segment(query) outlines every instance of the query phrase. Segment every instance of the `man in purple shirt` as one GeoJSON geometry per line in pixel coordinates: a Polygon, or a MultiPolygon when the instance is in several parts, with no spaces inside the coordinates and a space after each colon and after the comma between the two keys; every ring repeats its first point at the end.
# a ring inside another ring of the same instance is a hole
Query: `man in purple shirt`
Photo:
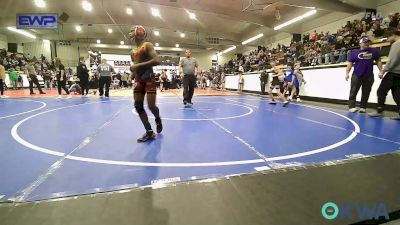
{"type": "Polygon", "coordinates": [[[380,55],[379,50],[369,47],[370,41],[368,37],[364,37],[359,41],[360,49],[352,51],[347,61],[346,77],[346,81],[348,81],[350,77],[350,71],[354,64],[354,69],[351,80],[351,86],[348,105],[349,105],[349,112],[356,112],[365,113],[366,111],[368,101],[372,86],[374,82],[373,66],[375,61],[380,71],[382,70],[382,63],[380,59],[380,55]],[[358,92],[361,87],[362,89],[362,94],[360,107],[359,111],[356,107],[356,97],[358,92]]]}

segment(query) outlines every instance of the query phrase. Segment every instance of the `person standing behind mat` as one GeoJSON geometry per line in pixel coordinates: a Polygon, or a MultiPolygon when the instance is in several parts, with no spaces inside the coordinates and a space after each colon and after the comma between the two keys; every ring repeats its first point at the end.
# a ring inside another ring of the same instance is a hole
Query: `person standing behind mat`
{"type": "Polygon", "coordinates": [[[379,74],[379,78],[382,80],[377,92],[378,98],[378,104],[377,111],[373,113],[369,114],[369,116],[374,117],[383,117],[384,105],[386,98],[387,94],[391,89],[393,98],[397,105],[398,115],[391,118],[391,119],[396,120],[400,120],[400,30],[393,30],[388,40],[392,45],[389,54],[389,60],[379,74]]]}
{"type": "Polygon", "coordinates": [[[2,64],[4,63],[0,62],[0,98],[4,98],[4,84],[3,84],[5,80],[5,68],[2,64]]]}
{"type": "Polygon", "coordinates": [[[65,68],[60,59],[59,58],[55,58],[55,64],[54,62],[56,74],[57,87],[58,93],[58,98],[62,98],[62,89],[65,91],[68,96],[67,98],[72,98],[69,91],[66,87],[67,77],[65,72],[65,68]]]}
{"type": "Polygon", "coordinates": [[[30,95],[36,94],[33,91],[33,84],[35,84],[38,89],[40,93],[41,94],[45,94],[47,93],[43,92],[40,86],[39,82],[37,78],[37,73],[35,67],[35,63],[30,59],[28,62],[26,73],[28,74],[29,85],[30,91],[30,95]]]}
{"type": "Polygon", "coordinates": [[[265,89],[268,82],[268,78],[269,78],[268,74],[265,72],[267,71],[263,71],[263,73],[262,71],[259,77],[261,86],[261,94],[264,95],[265,95],[265,89]]]}
{"type": "Polygon", "coordinates": [[[105,87],[105,97],[109,97],[109,90],[111,83],[111,73],[114,72],[114,68],[109,64],[108,64],[106,59],[102,59],[101,62],[102,63],[98,66],[97,70],[100,76],[99,81],[99,91],[100,97],[103,97],[104,89],[104,85],[105,87]]]}
{"type": "Polygon", "coordinates": [[[89,75],[88,70],[85,63],[84,58],[85,57],[80,57],[79,60],[80,60],[78,65],[77,68],[77,76],[79,79],[80,86],[82,90],[81,93],[83,97],[87,97],[87,96],[89,92],[89,75]]]}
{"type": "Polygon", "coordinates": [[[181,74],[183,74],[183,104],[189,106],[193,105],[192,100],[192,99],[194,92],[194,88],[196,84],[196,76],[198,68],[198,63],[196,59],[192,57],[192,54],[190,50],[186,50],[185,53],[186,57],[181,59],[179,65],[181,74]]]}
{"type": "Polygon", "coordinates": [[[368,47],[371,43],[368,37],[364,37],[359,40],[360,49],[352,51],[347,61],[346,76],[346,81],[348,81],[350,77],[350,70],[354,64],[354,69],[353,74],[351,78],[351,86],[348,105],[349,105],[349,112],[357,112],[356,103],[356,96],[361,86],[362,88],[362,94],[360,108],[358,111],[361,113],[366,113],[366,110],[368,101],[372,86],[374,82],[373,66],[375,61],[380,71],[382,71],[382,63],[380,59],[380,54],[378,49],[368,47]]]}

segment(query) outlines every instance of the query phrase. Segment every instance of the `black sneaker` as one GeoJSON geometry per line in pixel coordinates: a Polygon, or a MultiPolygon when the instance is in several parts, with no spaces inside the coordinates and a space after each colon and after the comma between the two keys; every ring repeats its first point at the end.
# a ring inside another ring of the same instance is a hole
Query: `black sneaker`
{"type": "Polygon", "coordinates": [[[184,100],[183,103],[185,106],[188,104],[186,100],[184,100]]]}
{"type": "Polygon", "coordinates": [[[161,118],[156,118],[155,120],[157,128],[157,133],[161,133],[163,129],[163,127],[162,123],[161,118]]]}
{"type": "Polygon", "coordinates": [[[270,101],[269,104],[275,105],[278,104],[274,101],[270,101]]]}
{"type": "Polygon", "coordinates": [[[152,131],[147,131],[142,137],[137,139],[137,142],[145,142],[149,140],[154,140],[155,138],[155,133],[152,131]]]}

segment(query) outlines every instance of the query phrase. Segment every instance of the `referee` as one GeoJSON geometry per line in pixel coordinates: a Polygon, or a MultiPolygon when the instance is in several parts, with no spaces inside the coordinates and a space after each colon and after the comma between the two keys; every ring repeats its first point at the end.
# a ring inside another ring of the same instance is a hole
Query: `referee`
{"type": "Polygon", "coordinates": [[[378,104],[377,111],[373,113],[369,114],[369,116],[374,117],[383,117],[384,105],[386,98],[387,94],[391,89],[394,100],[397,105],[398,115],[391,118],[391,119],[396,120],[400,120],[400,30],[392,31],[392,35],[388,39],[392,45],[389,54],[389,59],[383,69],[379,74],[379,78],[382,80],[377,92],[378,100],[378,104]]]}
{"type": "Polygon", "coordinates": [[[179,65],[181,74],[183,74],[183,103],[186,107],[186,105],[191,106],[193,105],[192,100],[194,89],[196,82],[196,76],[198,69],[198,63],[196,59],[192,57],[192,54],[190,50],[186,50],[185,53],[186,57],[181,59],[179,65]]]}
{"type": "Polygon", "coordinates": [[[104,89],[104,85],[105,87],[105,97],[109,98],[109,90],[111,82],[111,74],[115,72],[113,67],[109,64],[108,64],[106,59],[102,59],[100,64],[97,69],[98,74],[100,74],[99,83],[99,93],[100,97],[103,97],[104,89]]]}

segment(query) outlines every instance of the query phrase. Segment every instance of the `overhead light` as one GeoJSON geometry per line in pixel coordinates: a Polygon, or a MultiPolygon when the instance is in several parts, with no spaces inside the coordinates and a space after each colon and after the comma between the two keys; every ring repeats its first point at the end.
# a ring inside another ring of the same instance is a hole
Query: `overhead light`
{"type": "Polygon", "coordinates": [[[161,17],[159,10],[155,8],[151,8],[151,12],[154,17],[161,17]]]}
{"type": "Polygon", "coordinates": [[[97,40],[97,44],[100,44],[101,42],[101,40],[97,40]]]}
{"type": "Polygon", "coordinates": [[[35,39],[36,39],[36,36],[26,31],[14,28],[15,27],[7,27],[8,30],[18,33],[30,38],[35,39]]]}
{"type": "Polygon", "coordinates": [[[154,47],[155,50],[160,51],[173,51],[182,52],[183,50],[182,48],[178,48],[172,47],[171,48],[167,47],[154,47]]]}
{"type": "Polygon", "coordinates": [[[264,36],[263,33],[261,33],[257,35],[242,42],[242,45],[248,44],[249,43],[260,38],[264,36]]]}
{"type": "Polygon", "coordinates": [[[119,45],[118,48],[125,49],[129,49],[129,46],[125,45],[119,45]]]}
{"type": "Polygon", "coordinates": [[[46,4],[44,0],[34,0],[34,2],[37,7],[42,8],[46,7],[46,4]]]}
{"type": "Polygon", "coordinates": [[[160,34],[159,31],[154,31],[154,35],[157,36],[161,35],[160,34]]]}
{"type": "Polygon", "coordinates": [[[92,11],[93,7],[91,3],[87,1],[82,1],[82,8],[86,11],[92,11]]]}
{"type": "Polygon", "coordinates": [[[195,13],[189,12],[188,11],[189,18],[193,20],[197,19],[196,18],[196,17],[195,13]]]}
{"type": "Polygon", "coordinates": [[[127,9],[126,7],[126,12],[128,15],[132,15],[133,13],[133,12],[132,8],[128,7],[127,9]]]}
{"type": "Polygon", "coordinates": [[[221,55],[231,51],[237,48],[235,47],[237,46],[233,46],[219,53],[218,55],[221,55]]]}
{"type": "Polygon", "coordinates": [[[181,33],[180,36],[181,38],[185,38],[185,33],[181,33]]]}
{"type": "Polygon", "coordinates": [[[109,45],[103,44],[97,44],[93,46],[96,47],[101,48],[105,48],[109,47],[109,45]]]}
{"type": "Polygon", "coordinates": [[[176,44],[175,47],[178,48],[179,48],[179,44],[176,44]]]}
{"type": "Polygon", "coordinates": [[[155,46],[158,47],[159,47],[159,43],[155,43],[155,46]]]}
{"type": "Polygon", "coordinates": [[[43,43],[48,44],[50,44],[50,40],[44,39],[43,38],[43,43]]]}
{"type": "Polygon", "coordinates": [[[113,31],[110,27],[108,30],[108,33],[112,33],[113,31]]]}
{"type": "Polygon", "coordinates": [[[120,45],[124,45],[124,41],[120,41],[120,45]]]}
{"type": "Polygon", "coordinates": [[[79,25],[78,25],[76,26],[75,27],[76,31],[80,32],[82,29],[83,28],[79,25]]]}
{"type": "Polygon", "coordinates": [[[315,10],[312,10],[302,15],[288,21],[275,27],[274,26],[274,30],[278,30],[289,25],[299,21],[316,13],[318,11],[314,9],[315,10]]]}

